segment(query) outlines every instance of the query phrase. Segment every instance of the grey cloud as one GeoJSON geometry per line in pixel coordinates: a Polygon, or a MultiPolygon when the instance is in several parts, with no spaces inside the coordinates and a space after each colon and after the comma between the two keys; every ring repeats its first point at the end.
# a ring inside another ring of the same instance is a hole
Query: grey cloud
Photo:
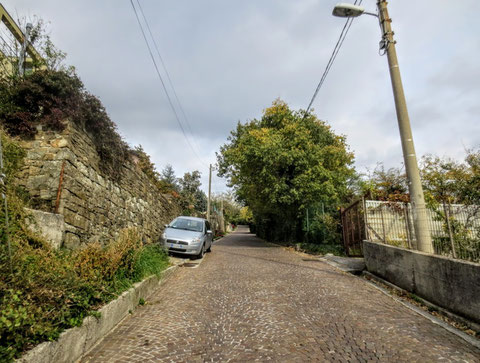
{"type": "MultiPolygon", "coordinates": [[[[57,46],[69,54],[68,61],[74,65],[89,90],[101,98],[120,132],[132,144],[142,144],[160,169],[171,163],[179,176],[189,170],[200,169],[205,187],[208,163],[215,163],[215,153],[237,123],[261,116],[261,112],[278,96],[295,108],[306,108],[345,21],[331,16],[331,10],[337,1],[299,0],[295,1],[249,0],[238,2],[219,0],[194,1],[190,0],[164,1],[140,0],[191,125],[193,140],[201,161],[193,153],[180,130],[169,106],[148,54],[129,2],[113,0],[98,1],[50,0],[40,2],[32,0],[2,0],[5,6],[22,14],[37,14],[51,22],[51,35],[57,46]]],[[[389,6],[398,43],[398,52],[418,155],[432,153],[462,158],[465,146],[479,145],[479,91],[480,23],[475,19],[480,10],[480,3],[473,0],[454,2],[443,0],[426,0],[413,5],[409,2],[391,2],[389,6]]],[[[402,157],[386,57],[378,57],[379,28],[374,18],[365,16],[355,20],[314,106],[319,117],[328,121],[336,132],[344,134],[356,155],[356,166],[361,170],[382,160],[387,167],[401,165],[402,157]]],[[[375,9],[374,1],[363,4],[371,10],[375,9]]]]}

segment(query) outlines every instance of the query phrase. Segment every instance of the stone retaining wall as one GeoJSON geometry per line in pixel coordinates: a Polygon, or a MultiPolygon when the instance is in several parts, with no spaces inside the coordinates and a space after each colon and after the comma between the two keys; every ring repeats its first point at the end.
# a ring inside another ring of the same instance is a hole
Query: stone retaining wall
{"type": "Polygon", "coordinates": [[[20,142],[27,152],[25,165],[19,174],[19,182],[30,194],[34,208],[48,212],[56,212],[63,215],[65,223],[65,234],[63,246],[70,248],[77,248],[82,244],[94,241],[104,242],[117,237],[120,229],[137,226],[145,240],[157,241],[164,225],[180,213],[180,209],[175,198],[166,194],[161,194],[133,161],[118,166],[122,175],[120,181],[116,182],[105,176],[99,169],[100,159],[90,135],[79,127],[68,122],[66,130],[61,133],[49,132],[39,129],[34,139],[20,142]],[[58,210],[56,211],[57,195],[59,188],[63,166],[63,180],[59,196],[58,210]]]}

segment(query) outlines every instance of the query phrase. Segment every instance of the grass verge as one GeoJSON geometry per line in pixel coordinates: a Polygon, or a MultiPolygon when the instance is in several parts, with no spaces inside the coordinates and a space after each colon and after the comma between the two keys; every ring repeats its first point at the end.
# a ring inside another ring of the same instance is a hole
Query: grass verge
{"type": "Polygon", "coordinates": [[[304,252],[315,255],[321,255],[332,254],[338,256],[345,256],[344,246],[336,244],[320,244],[304,243],[300,243],[299,249],[304,252]]]}
{"type": "Polygon", "coordinates": [[[136,231],[124,230],[118,240],[105,247],[93,243],[80,251],[55,251],[44,245],[33,245],[26,241],[15,241],[12,246],[13,254],[13,275],[10,270],[4,243],[1,247],[0,272],[0,361],[11,361],[25,351],[44,341],[56,340],[62,331],[82,324],[84,318],[89,315],[98,315],[98,309],[143,279],[154,274],[159,275],[168,265],[168,255],[158,244],[143,245],[136,231]]]}

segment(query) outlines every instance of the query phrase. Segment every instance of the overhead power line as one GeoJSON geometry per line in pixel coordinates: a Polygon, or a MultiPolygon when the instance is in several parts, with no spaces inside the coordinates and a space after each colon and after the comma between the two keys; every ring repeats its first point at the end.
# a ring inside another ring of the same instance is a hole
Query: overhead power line
{"type": "Polygon", "coordinates": [[[195,150],[187,135],[176,110],[160,72],[156,61],[149,43],[142,24],[138,15],[137,9],[135,7],[133,0],[130,0],[131,5],[134,12],[143,37],[146,44],[155,69],[159,79],[160,79],[163,88],[167,97],[170,106],[174,114],[176,120],[179,126],[186,141],[196,157],[197,157],[202,164],[204,164],[200,157],[195,150]]]}
{"type": "MultiPolygon", "coordinates": [[[[304,115],[304,119],[307,116],[313,103],[317,96],[334,62],[350,28],[354,18],[350,16],[345,23],[338,40],[333,50],[329,60],[327,64],[323,74],[320,80],[309,104],[304,115]]],[[[358,5],[362,5],[361,4],[363,0],[359,0],[358,5]]],[[[356,0],[354,4],[357,5],[357,0],[356,0]]]]}
{"type": "MultiPolygon", "coordinates": [[[[167,80],[173,92],[173,94],[176,100],[182,115],[185,122],[190,135],[194,135],[188,118],[181,103],[168,71],[162,56],[159,50],[157,43],[149,25],[149,23],[144,13],[143,9],[141,5],[140,0],[136,0],[140,10],[142,16],[146,25],[148,32],[153,43],[157,54],[162,66],[167,78],[167,80]]],[[[199,152],[200,149],[196,143],[194,139],[192,139],[193,144],[199,152]]]]}

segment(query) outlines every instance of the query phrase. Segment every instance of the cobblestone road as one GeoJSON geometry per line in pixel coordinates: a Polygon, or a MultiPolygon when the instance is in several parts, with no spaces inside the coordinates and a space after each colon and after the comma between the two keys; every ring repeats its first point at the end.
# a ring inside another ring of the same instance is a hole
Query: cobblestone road
{"type": "Polygon", "coordinates": [[[285,362],[332,361],[383,361],[408,362],[455,361],[480,362],[480,351],[456,336],[402,306],[361,279],[339,271],[323,262],[309,261],[304,256],[266,245],[243,229],[216,243],[198,268],[183,268],[149,299],[146,305],[140,307],[84,358],[83,362],[141,361],[146,362],[228,362],[266,361],[285,362]]]}

